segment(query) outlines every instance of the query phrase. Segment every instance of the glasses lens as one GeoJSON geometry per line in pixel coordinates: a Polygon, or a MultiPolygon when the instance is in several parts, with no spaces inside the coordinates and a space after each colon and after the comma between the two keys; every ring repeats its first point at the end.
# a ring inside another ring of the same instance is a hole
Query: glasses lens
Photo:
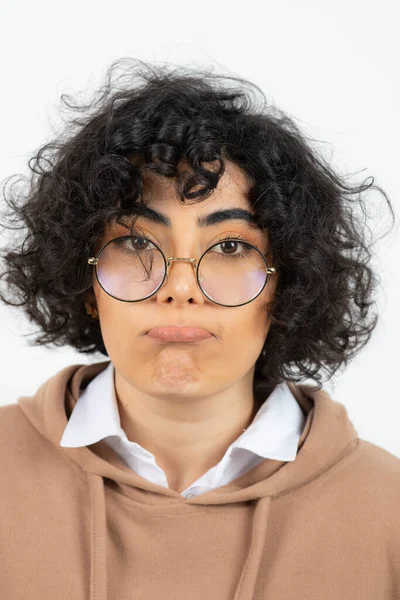
{"type": "MultiPolygon", "coordinates": [[[[267,279],[266,264],[261,253],[247,243],[237,240],[230,240],[212,246],[203,256],[199,264],[198,273],[201,288],[207,297],[217,303],[227,306],[236,306],[249,302],[261,292],[267,279]]],[[[151,296],[162,284],[166,267],[166,263],[162,254],[148,239],[135,236],[124,236],[109,243],[101,251],[97,265],[98,278],[104,290],[117,299],[128,301],[138,301],[151,296]]]]}
{"type": "Polygon", "coordinates": [[[119,299],[127,301],[135,301],[143,299],[151,295],[162,283],[165,271],[165,262],[162,254],[148,239],[135,236],[124,236],[115,239],[104,247],[100,254],[97,266],[97,274],[102,287],[111,295],[119,299]]]}
{"type": "Polygon", "coordinates": [[[229,240],[211,247],[204,255],[200,262],[198,271],[200,284],[205,294],[213,301],[226,306],[237,306],[249,302],[259,294],[265,285],[267,276],[267,265],[259,251],[247,243],[237,240],[229,240]]]}

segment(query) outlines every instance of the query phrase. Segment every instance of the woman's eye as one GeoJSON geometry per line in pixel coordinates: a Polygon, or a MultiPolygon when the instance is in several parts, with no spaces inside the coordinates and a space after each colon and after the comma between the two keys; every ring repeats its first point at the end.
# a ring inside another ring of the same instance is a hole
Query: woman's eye
{"type": "Polygon", "coordinates": [[[148,239],[136,236],[133,238],[131,238],[132,245],[134,246],[136,250],[142,250],[146,249],[148,244],[150,243],[148,239]]]}
{"type": "Polygon", "coordinates": [[[235,252],[238,248],[238,247],[242,246],[241,242],[237,240],[229,239],[221,242],[217,245],[223,250],[227,250],[228,251],[226,252],[230,254],[235,252]]]}

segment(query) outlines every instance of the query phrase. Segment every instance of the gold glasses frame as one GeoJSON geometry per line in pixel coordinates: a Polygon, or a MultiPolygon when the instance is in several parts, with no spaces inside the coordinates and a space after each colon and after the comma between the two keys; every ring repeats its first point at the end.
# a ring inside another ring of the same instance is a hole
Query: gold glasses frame
{"type": "Polygon", "coordinates": [[[110,296],[122,302],[139,302],[147,299],[151,297],[161,289],[168,276],[170,266],[173,261],[184,261],[189,262],[193,265],[198,286],[205,297],[214,303],[221,306],[233,308],[245,305],[255,300],[262,292],[265,288],[269,280],[269,276],[276,273],[276,269],[268,266],[266,259],[262,252],[254,245],[239,238],[229,238],[229,241],[235,241],[253,248],[261,255],[266,267],[266,277],[264,285],[254,298],[244,303],[237,305],[227,305],[217,302],[207,295],[207,294],[202,288],[200,283],[202,279],[198,277],[198,268],[205,254],[214,247],[220,245],[222,242],[217,242],[210,247],[202,254],[198,260],[194,258],[170,257],[166,258],[165,255],[159,246],[151,240],[151,242],[160,252],[164,260],[165,272],[162,280],[158,287],[149,295],[138,300],[123,300],[109,293],[103,286],[99,278],[97,267],[100,255],[104,248],[117,239],[126,238],[134,238],[138,236],[127,235],[125,236],[119,236],[110,240],[101,247],[96,256],[92,256],[88,258],[88,264],[95,266],[97,280],[102,289],[110,296]]]}

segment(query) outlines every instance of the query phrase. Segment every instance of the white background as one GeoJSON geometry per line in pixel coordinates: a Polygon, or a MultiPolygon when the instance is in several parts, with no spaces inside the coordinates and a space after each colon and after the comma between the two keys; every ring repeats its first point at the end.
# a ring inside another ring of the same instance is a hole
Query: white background
{"type": "MultiPolygon", "coordinates": [[[[147,61],[196,66],[213,65],[217,71],[244,77],[259,85],[269,101],[289,113],[309,136],[320,141],[321,150],[341,172],[355,175],[358,184],[371,174],[390,197],[396,214],[396,227],[373,247],[373,265],[380,270],[381,285],[376,298],[380,320],[369,343],[349,365],[324,386],[334,398],[345,405],[359,435],[400,457],[400,394],[397,376],[399,367],[400,301],[399,181],[399,68],[398,3],[386,0],[375,2],[339,0],[333,3],[312,1],[246,2],[152,2],[73,0],[63,3],[40,0],[23,2],[2,0],[0,12],[1,29],[0,44],[1,76],[0,113],[0,180],[16,173],[28,174],[27,161],[41,145],[52,138],[60,122],[58,110],[60,94],[68,93],[75,97],[97,87],[110,63],[123,56],[132,56],[147,61]]],[[[0,305],[1,366],[0,404],[14,403],[20,395],[33,394],[41,383],[66,365],[107,360],[103,356],[86,357],[71,349],[29,347],[27,333],[35,331],[20,310],[0,305]]],[[[381,236],[389,226],[389,209],[379,192],[369,192],[367,207],[371,204],[371,227],[375,238],[381,236]]],[[[3,242],[6,238],[4,231],[0,230],[3,242]]]]}

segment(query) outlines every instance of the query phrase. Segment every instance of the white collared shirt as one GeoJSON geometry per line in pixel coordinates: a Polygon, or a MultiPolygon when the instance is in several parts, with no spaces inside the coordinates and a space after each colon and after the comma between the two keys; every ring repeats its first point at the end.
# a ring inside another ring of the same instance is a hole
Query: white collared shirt
{"type": "MultiPolygon", "coordinates": [[[[298,403],[285,381],[277,386],[260,408],[249,427],[229,446],[220,462],[205,473],[182,492],[183,497],[190,498],[227,484],[256,466],[267,458],[285,461],[295,461],[298,444],[306,419],[298,403]]],[[[157,465],[154,455],[139,444],[128,439],[121,425],[114,383],[114,367],[111,361],[108,366],[93,379],[79,397],[71,414],[60,443],[61,447],[83,447],[97,442],[103,439],[124,461],[128,466],[140,476],[160,486],[169,487],[165,472],[157,465]]]]}

